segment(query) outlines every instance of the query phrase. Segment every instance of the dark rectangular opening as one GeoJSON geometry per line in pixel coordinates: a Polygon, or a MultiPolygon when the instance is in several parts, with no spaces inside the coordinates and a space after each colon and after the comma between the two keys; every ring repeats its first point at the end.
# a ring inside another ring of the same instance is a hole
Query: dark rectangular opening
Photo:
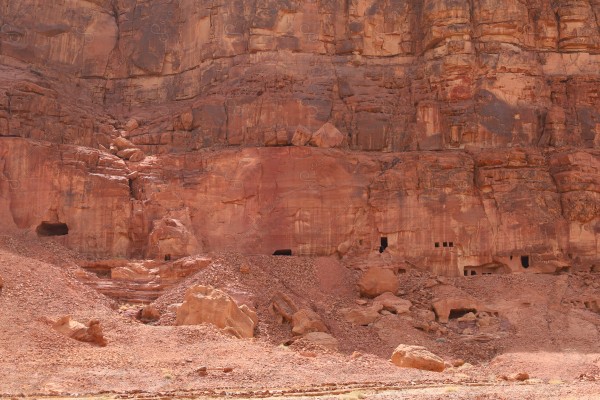
{"type": "Polygon", "coordinates": [[[281,250],[277,250],[272,254],[275,256],[292,256],[292,250],[290,249],[279,249],[281,250]]]}
{"type": "Polygon", "coordinates": [[[521,256],[521,264],[523,268],[528,268],[530,264],[529,260],[529,256],[521,256]]]}
{"type": "Polygon", "coordinates": [[[435,242],[435,247],[438,248],[440,247],[440,243],[439,242],[435,242]]]}
{"type": "Polygon", "coordinates": [[[383,253],[388,246],[388,238],[386,237],[381,237],[380,241],[380,245],[379,252],[382,253],[383,253]]]}
{"type": "Polygon", "coordinates": [[[166,254],[164,257],[165,262],[166,261],[170,261],[171,260],[171,256],[170,254],[166,254]]]}
{"type": "Polygon", "coordinates": [[[38,236],[61,236],[68,235],[69,230],[67,224],[58,222],[59,223],[53,223],[44,221],[36,228],[36,232],[38,236]]]}
{"type": "Polygon", "coordinates": [[[449,247],[454,247],[454,243],[453,242],[449,242],[449,247]]]}
{"type": "Polygon", "coordinates": [[[443,247],[448,247],[448,242],[443,242],[443,247]]]}
{"type": "Polygon", "coordinates": [[[471,273],[472,276],[477,275],[476,271],[472,270],[471,273]]]}
{"type": "Polygon", "coordinates": [[[464,270],[464,276],[468,276],[469,272],[468,270],[464,270]]]}

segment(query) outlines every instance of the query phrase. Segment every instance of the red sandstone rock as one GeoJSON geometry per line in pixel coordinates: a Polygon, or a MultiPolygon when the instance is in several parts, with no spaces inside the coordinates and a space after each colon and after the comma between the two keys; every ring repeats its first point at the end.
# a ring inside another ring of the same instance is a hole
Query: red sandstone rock
{"type": "Polygon", "coordinates": [[[442,275],[459,276],[498,261],[512,272],[524,270],[520,257],[531,257],[531,266],[572,257],[590,265],[598,261],[598,159],[600,105],[597,94],[600,59],[596,1],[520,2],[515,0],[459,2],[440,0],[390,2],[358,1],[342,11],[336,2],[293,3],[282,12],[280,3],[248,1],[242,10],[233,3],[211,8],[196,2],[89,2],[75,8],[68,2],[53,5],[37,0],[27,0],[5,6],[0,51],[0,178],[0,230],[33,233],[42,221],[67,225],[70,233],[54,239],[91,257],[162,257],[158,242],[177,252],[236,250],[268,254],[288,248],[301,255],[373,256],[385,236],[391,245],[384,255],[442,275]],[[179,220],[185,226],[173,237],[151,232],[163,217],[179,220]],[[304,148],[305,144],[344,146],[343,136],[351,152],[304,148]],[[284,146],[291,142],[302,147],[252,148],[247,146],[284,146]],[[236,150],[209,152],[227,145],[236,150]],[[37,9],[35,19],[22,9],[37,9]],[[128,164],[102,149],[120,154],[128,164]]]}
{"type": "Polygon", "coordinates": [[[373,267],[363,274],[358,283],[361,295],[368,297],[375,297],[387,292],[395,293],[399,287],[398,277],[394,274],[393,270],[376,267],[373,267]]]}
{"type": "Polygon", "coordinates": [[[311,310],[302,309],[293,314],[292,319],[292,333],[296,335],[304,335],[311,332],[328,332],[327,328],[318,314],[311,310]]]}
{"type": "Polygon", "coordinates": [[[92,343],[101,346],[106,346],[107,342],[103,336],[101,324],[98,320],[90,320],[87,325],[74,320],[70,316],[66,316],[59,319],[53,324],[53,328],[57,331],[66,336],[79,341],[92,343]]]}
{"type": "Polygon", "coordinates": [[[220,290],[208,287],[198,285],[190,288],[186,293],[183,304],[177,310],[177,314],[176,325],[192,325],[204,323],[210,323],[225,331],[230,333],[239,338],[249,338],[254,336],[254,329],[257,322],[256,313],[251,311],[248,307],[239,307],[232,298],[220,290]]]}
{"type": "Polygon", "coordinates": [[[440,372],[444,371],[445,367],[444,360],[420,346],[414,346],[404,345],[400,344],[394,351],[391,360],[396,366],[407,368],[413,368],[431,371],[440,372]]]}

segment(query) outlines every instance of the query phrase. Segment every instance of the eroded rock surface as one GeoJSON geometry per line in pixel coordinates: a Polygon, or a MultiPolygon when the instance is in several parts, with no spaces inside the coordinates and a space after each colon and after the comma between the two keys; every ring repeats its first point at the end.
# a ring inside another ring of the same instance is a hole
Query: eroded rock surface
{"type": "Polygon", "coordinates": [[[391,358],[392,363],[400,367],[409,368],[414,368],[424,370],[439,372],[444,371],[445,367],[444,360],[438,356],[430,352],[425,348],[421,346],[410,346],[401,344],[395,349],[391,358]]]}
{"type": "Polygon", "coordinates": [[[60,333],[70,338],[83,342],[87,342],[101,346],[106,346],[107,342],[103,335],[102,329],[100,321],[93,319],[86,324],[73,320],[71,316],[65,316],[60,318],[53,324],[53,328],[60,333]]]}
{"type": "Polygon", "coordinates": [[[254,329],[258,321],[255,313],[244,305],[238,306],[234,300],[228,295],[222,291],[208,286],[197,285],[190,288],[186,293],[183,303],[177,310],[177,314],[176,325],[194,325],[204,323],[210,323],[239,338],[250,338],[254,336],[254,329]]]}
{"type": "Polygon", "coordinates": [[[503,272],[530,271],[552,273],[569,265],[598,265],[600,138],[600,42],[597,1],[451,1],[447,0],[287,2],[141,1],[48,2],[3,0],[0,36],[0,214],[2,231],[39,232],[91,257],[181,257],[199,252],[232,250],[268,254],[288,248],[296,255],[376,256],[385,238],[388,246],[381,264],[407,262],[441,275],[460,276],[493,265],[503,272]]]}

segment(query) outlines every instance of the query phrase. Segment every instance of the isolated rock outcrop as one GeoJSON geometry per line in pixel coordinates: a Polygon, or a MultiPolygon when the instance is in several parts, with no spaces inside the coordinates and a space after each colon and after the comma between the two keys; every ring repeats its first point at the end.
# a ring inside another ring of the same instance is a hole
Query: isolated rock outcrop
{"type": "Polygon", "coordinates": [[[373,301],[375,305],[376,304],[380,304],[384,310],[390,311],[395,314],[400,314],[409,313],[412,303],[408,300],[403,299],[396,296],[390,292],[386,292],[376,297],[373,301]]]}
{"type": "Polygon", "coordinates": [[[368,307],[359,307],[344,309],[340,310],[342,314],[347,321],[353,324],[366,326],[378,320],[382,316],[378,313],[384,308],[381,304],[374,304],[368,307]]]}
{"type": "Polygon", "coordinates": [[[244,305],[238,306],[234,300],[228,295],[222,291],[209,286],[196,285],[190,288],[187,291],[182,304],[177,310],[176,325],[195,325],[205,323],[212,324],[225,331],[239,338],[250,338],[254,336],[254,329],[257,323],[256,313],[244,305]]]}
{"type": "Polygon", "coordinates": [[[439,322],[446,323],[448,322],[452,310],[461,311],[465,313],[483,311],[488,311],[488,308],[483,305],[478,301],[470,297],[464,296],[462,297],[455,297],[442,299],[435,301],[432,305],[439,322]]]}
{"type": "Polygon", "coordinates": [[[398,278],[391,269],[376,267],[370,267],[361,277],[358,283],[361,295],[367,297],[376,297],[386,292],[396,293],[399,287],[398,278]]]}
{"type": "Polygon", "coordinates": [[[68,337],[82,342],[86,342],[102,346],[106,346],[107,342],[104,338],[100,321],[93,319],[86,324],[73,320],[71,316],[64,316],[59,319],[53,324],[53,328],[60,333],[68,337]]]}
{"type": "Polygon", "coordinates": [[[415,346],[400,344],[394,351],[391,358],[392,363],[400,367],[408,368],[412,368],[431,371],[440,372],[444,371],[445,367],[444,360],[436,355],[430,352],[426,348],[419,346],[415,346]]]}
{"type": "Polygon", "coordinates": [[[302,309],[293,314],[292,319],[292,333],[296,335],[304,335],[311,332],[329,332],[326,326],[319,315],[315,312],[311,310],[306,309],[302,309]]]}
{"type": "Polygon", "coordinates": [[[280,323],[287,322],[292,322],[294,315],[299,311],[298,307],[291,298],[291,297],[286,294],[281,292],[277,292],[271,300],[269,307],[269,311],[273,314],[278,318],[280,323]]]}

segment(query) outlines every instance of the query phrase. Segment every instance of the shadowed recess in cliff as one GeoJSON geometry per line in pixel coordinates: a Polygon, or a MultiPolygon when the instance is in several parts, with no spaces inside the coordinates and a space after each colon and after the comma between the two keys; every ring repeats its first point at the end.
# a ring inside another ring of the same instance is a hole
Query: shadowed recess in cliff
{"type": "Polygon", "coordinates": [[[68,235],[69,231],[67,224],[58,222],[55,223],[51,222],[43,221],[36,229],[37,235],[42,237],[49,236],[63,236],[68,235]]]}

